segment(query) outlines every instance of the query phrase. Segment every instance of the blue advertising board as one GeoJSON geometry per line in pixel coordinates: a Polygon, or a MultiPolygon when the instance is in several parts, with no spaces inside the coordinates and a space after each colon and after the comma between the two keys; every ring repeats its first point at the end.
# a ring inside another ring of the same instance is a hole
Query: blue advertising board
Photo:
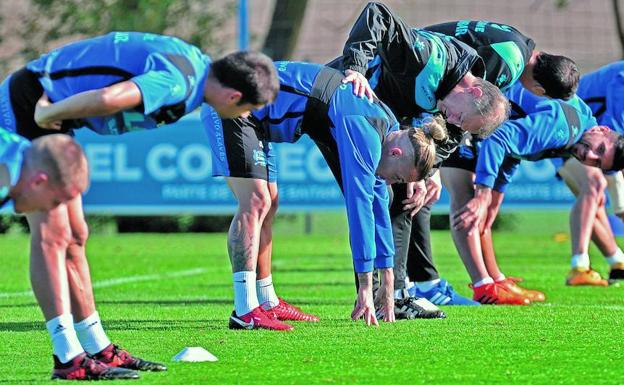
{"type": "MultiPolygon", "coordinates": [[[[91,175],[91,186],[84,199],[86,211],[90,213],[133,214],[175,214],[179,213],[200,214],[232,213],[236,206],[234,199],[223,178],[212,178],[211,173],[211,155],[206,136],[197,115],[191,115],[172,125],[155,130],[130,133],[122,136],[99,136],[86,129],[77,131],[77,138],[83,145],[90,163],[91,175]]],[[[340,190],[319,151],[310,139],[305,137],[293,144],[280,144],[276,145],[278,177],[278,184],[280,191],[280,211],[343,209],[343,200],[340,190]]],[[[549,161],[536,162],[524,162],[507,191],[504,207],[568,207],[574,199],[565,185],[554,177],[554,168],[549,161]]],[[[436,211],[448,211],[448,196],[444,192],[441,201],[434,207],[436,211]]]]}

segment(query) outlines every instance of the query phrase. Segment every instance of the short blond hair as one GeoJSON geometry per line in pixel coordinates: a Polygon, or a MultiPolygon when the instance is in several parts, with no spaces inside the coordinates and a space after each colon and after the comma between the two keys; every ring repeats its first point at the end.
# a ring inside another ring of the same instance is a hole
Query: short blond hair
{"type": "Polygon", "coordinates": [[[89,182],[89,173],[87,160],[81,146],[72,137],[62,134],[51,134],[36,139],[32,141],[32,146],[27,150],[24,158],[25,166],[33,170],[40,170],[46,173],[51,184],[66,190],[76,187],[81,193],[87,189],[89,182]]]}

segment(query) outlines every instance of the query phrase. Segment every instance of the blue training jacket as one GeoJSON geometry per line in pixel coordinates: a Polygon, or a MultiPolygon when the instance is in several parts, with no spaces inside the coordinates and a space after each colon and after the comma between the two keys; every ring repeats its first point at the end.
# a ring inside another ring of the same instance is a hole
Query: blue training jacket
{"type": "Polygon", "coordinates": [[[587,103],[590,107],[599,124],[604,125],[621,134],[624,134],[624,61],[618,61],[604,66],[593,72],[583,75],[580,80],[577,95],[587,103]]]}
{"type": "MultiPolygon", "coordinates": [[[[332,96],[326,113],[330,127],[325,126],[305,127],[304,115],[313,84],[323,65],[293,62],[275,62],[280,82],[280,89],[276,101],[252,113],[261,122],[268,142],[296,142],[302,134],[308,134],[319,144],[330,144],[338,153],[343,191],[348,219],[353,261],[356,273],[369,272],[376,268],[388,268],[393,266],[394,250],[391,226],[388,208],[389,199],[386,183],[374,174],[381,158],[382,140],[389,132],[398,130],[398,124],[392,113],[384,106],[353,95],[352,84],[343,84],[336,89],[332,96]],[[380,133],[370,122],[386,128],[380,133]],[[325,136],[327,140],[316,140],[325,136]]],[[[210,136],[210,130],[216,130],[212,109],[205,105],[201,111],[201,118],[210,136]]]]}
{"type": "Polygon", "coordinates": [[[534,161],[554,157],[560,157],[566,154],[569,147],[579,141],[584,132],[597,124],[591,110],[579,97],[575,96],[567,101],[538,97],[527,90],[518,82],[509,89],[506,94],[512,104],[513,113],[512,118],[500,126],[486,139],[481,144],[477,162],[475,183],[503,192],[511,178],[521,159],[534,161]]]}
{"type": "Polygon", "coordinates": [[[24,153],[31,145],[28,140],[20,136],[2,128],[0,128],[0,167],[3,166],[7,168],[10,176],[10,181],[9,186],[0,186],[0,201],[4,200],[8,195],[10,187],[15,185],[18,181],[20,176],[24,153]]]}
{"type": "Polygon", "coordinates": [[[198,48],[174,37],[135,32],[113,32],[105,35],[72,43],[45,54],[27,65],[27,69],[39,75],[39,81],[52,102],[56,102],[84,91],[102,88],[126,80],[132,80],[141,90],[143,101],[142,106],[133,111],[124,111],[111,116],[86,118],[76,121],[76,127],[85,126],[101,134],[121,134],[129,131],[155,128],[160,125],[174,122],[201,105],[203,101],[203,91],[205,80],[210,68],[210,58],[202,53],[198,48]]]}

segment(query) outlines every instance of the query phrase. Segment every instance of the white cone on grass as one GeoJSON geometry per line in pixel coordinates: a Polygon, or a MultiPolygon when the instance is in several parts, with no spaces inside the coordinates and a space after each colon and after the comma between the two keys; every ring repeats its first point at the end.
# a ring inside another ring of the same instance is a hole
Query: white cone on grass
{"type": "Polygon", "coordinates": [[[217,357],[203,348],[201,347],[186,347],[180,352],[175,356],[173,357],[173,361],[190,362],[203,362],[207,361],[210,362],[214,362],[218,361],[217,357]]]}

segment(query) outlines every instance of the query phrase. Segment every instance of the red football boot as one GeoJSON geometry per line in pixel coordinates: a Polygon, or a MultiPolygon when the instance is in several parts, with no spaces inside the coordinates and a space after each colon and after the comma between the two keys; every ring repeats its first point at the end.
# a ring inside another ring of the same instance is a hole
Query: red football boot
{"type": "Polygon", "coordinates": [[[126,351],[111,343],[110,345],[98,353],[92,356],[95,359],[110,366],[142,371],[166,371],[167,367],[163,364],[154,362],[147,361],[137,357],[134,357],[126,351]]]}
{"type": "Polygon", "coordinates": [[[265,309],[269,316],[273,316],[277,319],[281,321],[297,321],[314,322],[318,322],[319,318],[313,315],[305,313],[300,309],[288,303],[281,298],[279,298],[279,304],[269,309],[265,309]]]}
{"type": "Polygon", "coordinates": [[[531,300],[521,295],[512,292],[505,288],[494,283],[490,284],[486,284],[478,287],[473,287],[474,292],[473,299],[483,304],[512,305],[529,305],[531,300]]]}
{"type": "Polygon", "coordinates": [[[104,380],[127,379],[139,379],[138,373],[132,370],[113,367],[91,358],[86,353],[82,353],[65,364],[61,363],[57,357],[53,354],[54,366],[51,379],[74,380],[104,380]]]}
{"type": "Polygon", "coordinates": [[[258,306],[250,312],[242,316],[238,316],[234,310],[229,320],[229,329],[245,329],[249,330],[254,329],[264,329],[282,331],[288,331],[293,329],[293,326],[284,323],[270,315],[260,306],[258,306]]]}

